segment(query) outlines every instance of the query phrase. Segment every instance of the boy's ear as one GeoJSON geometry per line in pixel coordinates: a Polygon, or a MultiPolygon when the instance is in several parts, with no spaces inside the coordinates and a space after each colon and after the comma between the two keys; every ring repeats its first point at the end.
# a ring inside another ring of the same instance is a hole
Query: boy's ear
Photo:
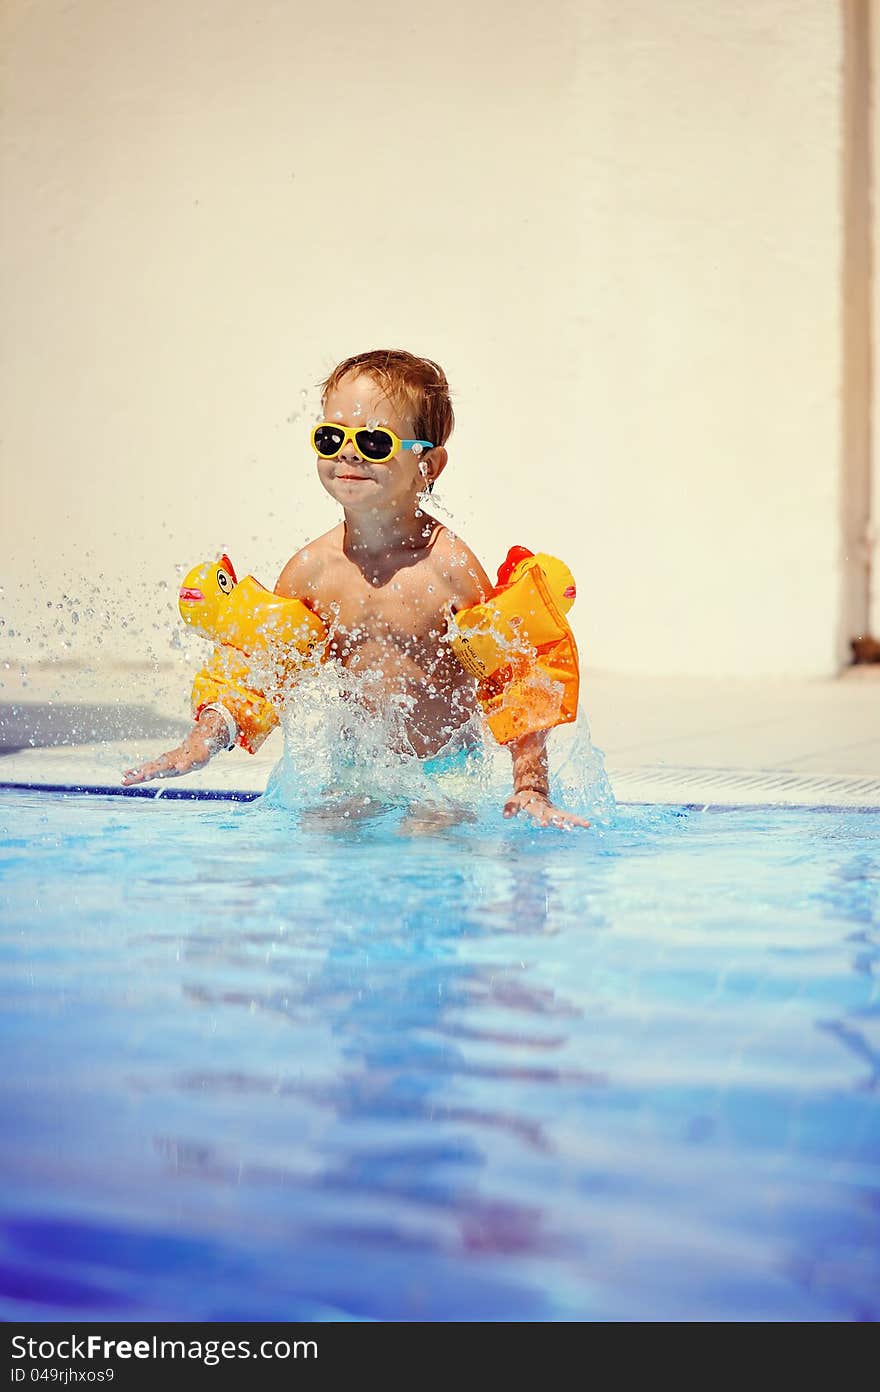
{"type": "Polygon", "coordinates": [[[428,489],[432,487],[448,462],[448,454],[445,446],[435,446],[423,454],[420,459],[419,464],[425,478],[428,489]]]}

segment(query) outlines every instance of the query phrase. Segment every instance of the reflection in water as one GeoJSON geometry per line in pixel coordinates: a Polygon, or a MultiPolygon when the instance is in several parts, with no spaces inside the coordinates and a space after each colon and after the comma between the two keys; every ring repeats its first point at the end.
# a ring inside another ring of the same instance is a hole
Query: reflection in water
{"type": "Polygon", "coordinates": [[[183,996],[195,1006],[210,1009],[243,1008],[252,1016],[280,1016],[302,1031],[328,1028],[336,1043],[337,1065],[328,1077],[307,1064],[299,1077],[274,1077],[221,1070],[179,1073],[175,1085],[187,1093],[273,1097],[280,1114],[288,1100],[331,1114],[345,1141],[333,1139],[325,1122],[307,1170],[224,1156],[224,1147],[162,1136],[157,1144],[176,1172],[221,1182],[333,1193],[339,1197],[334,1213],[313,1229],[338,1241],[410,1246],[413,1233],[394,1228],[397,1206],[444,1215],[438,1248],[450,1250],[452,1221],[460,1251],[541,1253],[547,1256],[566,1247],[556,1221],[535,1202],[481,1193],[491,1135],[504,1134],[536,1156],[554,1154],[547,1126],[530,1115],[529,1094],[534,1087],[581,1094],[604,1083],[602,1073],[580,1066],[555,1066],[547,1055],[563,1054],[568,1040],[564,1022],[580,1019],[582,1012],[563,992],[532,981],[526,960],[503,955],[505,940],[524,938],[533,954],[545,934],[553,933],[553,881],[543,867],[529,868],[513,858],[500,868],[494,857],[476,855],[458,860],[445,876],[441,892],[423,901],[413,891],[423,873],[414,854],[403,886],[387,874],[360,886],[358,913],[349,906],[342,925],[330,877],[310,897],[308,923],[336,921],[338,930],[324,952],[313,939],[304,953],[297,937],[303,926],[296,913],[275,931],[204,937],[186,947],[183,967],[232,966],[240,977],[250,949],[264,953],[272,984],[256,989],[221,988],[186,979],[183,996]],[[350,1225],[350,1197],[383,1201],[373,1227],[350,1225]],[[472,1082],[508,1085],[486,1106],[466,1101],[472,1082]],[[379,1122],[401,1139],[365,1147],[352,1140],[379,1122]],[[525,1084],[521,1110],[504,1104],[505,1091],[515,1096],[525,1084]],[[491,961],[476,961],[481,943],[491,944],[491,961]],[[297,939],[294,951],[279,950],[279,936],[297,939]]]}
{"type": "MultiPolygon", "coordinates": [[[[868,925],[846,935],[845,941],[859,945],[851,960],[854,971],[873,980],[880,955],[880,858],[873,819],[865,819],[868,844],[864,850],[852,851],[849,844],[834,845],[839,858],[833,866],[825,886],[818,897],[825,905],[829,916],[837,921],[868,925]]],[[[859,1079],[856,1086],[872,1093],[880,1087],[880,1050],[873,1045],[866,1031],[865,1019],[872,1025],[877,1017],[876,1003],[854,1007],[839,1018],[817,1021],[817,1027],[838,1040],[855,1057],[868,1067],[868,1074],[859,1079]]]]}
{"type": "Polygon", "coordinates": [[[875,1091],[880,1083],[880,1052],[871,1046],[861,1031],[840,1021],[818,1021],[816,1027],[835,1037],[869,1068],[869,1076],[860,1081],[855,1085],[868,1091],[875,1091]]]}

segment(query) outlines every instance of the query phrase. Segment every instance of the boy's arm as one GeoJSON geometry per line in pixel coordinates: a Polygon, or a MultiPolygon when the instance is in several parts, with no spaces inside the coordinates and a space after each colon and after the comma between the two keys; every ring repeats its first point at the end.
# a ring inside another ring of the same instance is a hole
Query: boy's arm
{"type": "Polygon", "coordinates": [[[514,794],[504,805],[504,817],[513,817],[523,810],[541,825],[552,825],[569,828],[576,826],[589,827],[589,821],[571,812],[557,807],[550,801],[548,766],[546,746],[548,731],[542,730],[524,736],[508,745],[512,755],[514,794]]]}
{"type": "MultiPolygon", "coordinates": [[[[541,825],[589,827],[590,823],[578,815],[556,807],[550,802],[547,752],[546,747],[548,731],[540,730],[508,743],[513,763],[513,795],[504,805],[504,817],[516,816],[523,810],[541,825]]],[[[492,582],[476,557],[460,539],[447,534],[451,538],[450,571],[454,592],[453,606],[457,610],[483,601],[492,588],[492,582]]]]}
{"type": "MultiPolygon", "coordinates": [[[[310,593],[315,577],[315,545],[311,544],[303,548],[288,561],[277,581],[274,593],[283,598],[298,599],[314,610],[315,606],[311,601],[310,593]]],[[[199,717],[199,723],[213,713],[217,714],[223,729],[217,732],[217,741],[221,740],[224,729],[228,743],[214,743],[208,758],[221,749],[232,749],[240,737],[236,713],[220,702],[214,702],[204,708],[199,717]]],[[[262,697],[257,743],[244,745],[253,752],[268,732],[264,728],[268,715],[265,708],[272,706],[271,698],[262,697]]]]}
{"type": "MultiPolygon", "coordinates": [[[[122,780],[123,786],[130,786],[154,779],[182,776],[207,764],[216,753],[233,748],[236,740],[237,727],[233,713],[219,703],[213,703],[202,710],[191,731],[177,748],[124,772],[122,780]]],[[[274,592],[282,597],[299,598],[308,603],[308,594],[315,577],[314,546],[306,546],[293,556],[283,569],[274,592]]]]}
{"type": "Polygon", "coordinates": [[[204,709],[190,732],[177,748],[137,767],[125,771],[122,780],[123,786],[130,786],[154,779],[180,776],[202,767],[217,753],[230,747],[231,743],[227,721],[215,709],[204,709]]]}
{"type": "Polygon", "coordinates": [[[546,748],[547,730],[541,730],[511,742],[509,746],[512,756],[514,793],[530,792],[537,793],[544,797],[549,795],[548,761],[546,748]]]}

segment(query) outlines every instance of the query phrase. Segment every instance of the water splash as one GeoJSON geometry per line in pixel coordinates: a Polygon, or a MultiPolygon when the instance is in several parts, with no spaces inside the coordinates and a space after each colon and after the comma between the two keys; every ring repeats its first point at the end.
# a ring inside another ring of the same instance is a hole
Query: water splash
{"type": "MultiPolygon", "coordinates": [[[[467,820],[496,819],[512,791],[511,751],[497,745],[478,713],[459,712],[457,726],[451,721],[445,746],[430,760],[419,758],[409,737],[409,721],[415,702],[413,696],[388,690],[382,671],[357,671],[333,659],[302,673],[286,694],[282,719],[284,751],[268,782],[265,805],[296,811],[323,807],[328,814],[354,818],[373,817],[405,808],[438,808],[467,820]]],[[[593,747],[585,715],[574,725],[551,731],[548,742],[551,797],[556,804],[604,826],[612,821],[616,808],[600,751],[593,747]]]]}
{"type": "Polygon", "coordinates": [[[595,825],[609,826],[615,818],[617,808],[611,784],[605,769],[603,751],[593,745],[587,716],[582,707],[576,721],[551,732],[548,742],[551,796],[558,804],[590,819],[595,825]]]}
{"type": "MultiPolygon", "coordinates": [[[[283,701],[284,754],[271,779],[266,795],[271,803],[292,808],[334,803],[347,805],[358,801],[379,811],[403,806],[427,797],[448,801],[451,794],[450,781],[432,780],[409,737],[409,724],[416,698],[404,692],[388,690],[383,672],[346,668],[334,658],[304,673],[283,701]]],[[[477,731],[467,728],[456,733],[449,743],[459,750],[470,740],[474,744],[473,772],[479,761],[477,731]]],[[[455,789],[473,800],[474,787],[460,778],[455,789]]]]}

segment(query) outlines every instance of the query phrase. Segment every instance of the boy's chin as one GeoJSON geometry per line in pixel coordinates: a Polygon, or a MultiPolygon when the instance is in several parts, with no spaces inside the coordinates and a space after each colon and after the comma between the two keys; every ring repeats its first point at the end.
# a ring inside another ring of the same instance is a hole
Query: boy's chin
{"type": "Polygon", "coordinates": [[[378,492],[375,482],[371,480],[359,482],[344,480],[335,480],[324,485],[325,490],[336,502],[345,507],[367,505],[369,499],[375,500],[378,492]]]}

